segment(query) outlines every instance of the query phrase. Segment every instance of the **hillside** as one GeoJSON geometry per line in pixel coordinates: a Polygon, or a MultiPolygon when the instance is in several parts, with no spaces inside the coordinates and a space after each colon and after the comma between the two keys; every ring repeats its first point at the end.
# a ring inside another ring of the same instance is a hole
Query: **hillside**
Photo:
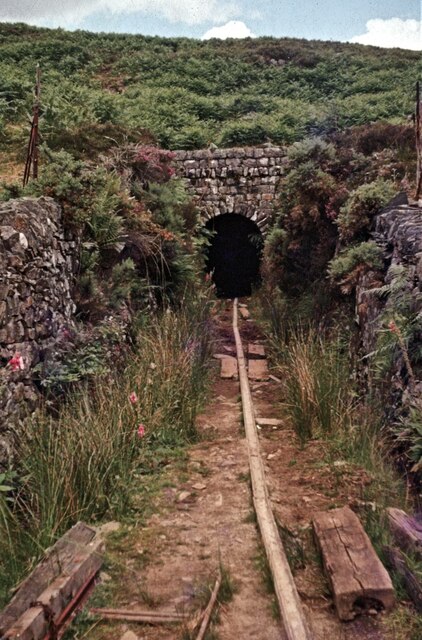
{"type": "MultiPolygon", "coordinates": [[[[415,83],[422,75],[421,53],[331,42],[268,38],[208,41],[39,29],[20,24],[0,24],[0,467],[0,608],[7,603],[48,549],[79,520],[96,527],[107,540],[104,567],[97,579],[91,570],[86,586],[58,582],[74,562],[57,556],[50,586],[31,578],[37,589],[59,584],[57,603],[68,592],[84,598],[95,584],[92,600],[63,637],[93,640],[184,638],[277,640],[300,616],[302,630],[313,626],[315,640],[421,640],[422,544],[406,545],[390,530],[391,508],[404,510],[406,523],[418,523],[422,492],[422,211],[415,187],[415,83]],[[340,582],[354,587],[343,610],[330,577],[333,564],[315,545],[320,515],[355,523],[337,552],[350,568],[340,582]],[[37,63],[41,70],[40,171],[23,183],[37,63]],[[91,605],[127,608],[122,623],[91,605]],[[364,560],[354,561],[353,545],[362,550],[361,520],[366,531],[364,560]],[[297,592],[296,614],[280,601],[297,592]],[[394,589],[376,554],[392,575],[398,605],[391,611],[394,589]]],[[[54,613],[52,596],[30,590],[28,609],[40,608],[38,621],[61,634],[64,617],[54,613]]],[[[0,636],[7,638],[11,622],[0,611],[0,636]]]]}
{"type": "Polygon", "coordinates": [[[34,28],[21,24],[1,24],[0,29],[0,143],[4,154],[10,159],[10,152],[23,156],[27,138],[27,114],[31,107],[34,71],[37,61],[42,66],[43,138],[51,148],[64,148],[85,155],[95,155],[116,140],[135,137],[147,131],[164,148],[201,148],[212,142],[220,146],[256,144],[270,140],[279,144],[291,143],[308,135],[322,135],[347,127],[383,120],[398,123],[405,122],[413,110],[414,86],[422,67],[420,53],[402,50],[386,50],[358,45],[287,39],[263,38],[238,41],[199,41],[182,38],[173,39],[135,35],[98,34],[34,28]]]}

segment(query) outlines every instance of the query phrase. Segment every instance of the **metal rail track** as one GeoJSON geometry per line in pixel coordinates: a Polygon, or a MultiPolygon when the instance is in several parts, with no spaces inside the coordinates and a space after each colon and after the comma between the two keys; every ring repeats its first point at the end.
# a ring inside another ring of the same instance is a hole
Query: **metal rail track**
{"type": "Polygon", "coordinates": [[[247,441],[254,507],[261,535],[272,576],[277,599],[284,627],[288,640],[313,640],[314,637],[308,625],[279,534],[276,522],[272,511],[266,484],[264,467],[262,461],[251,392],[242,342],[238,326],[238,300],[235,298],[233,305],[233,331],[235,339],[241,392],[244,422],[247,441]]]}

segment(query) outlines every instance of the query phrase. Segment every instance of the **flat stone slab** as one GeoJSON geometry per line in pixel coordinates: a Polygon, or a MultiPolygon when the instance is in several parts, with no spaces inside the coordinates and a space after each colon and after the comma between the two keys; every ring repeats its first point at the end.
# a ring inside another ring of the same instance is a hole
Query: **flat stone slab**
{"type": "Polygon", "coordinates": [[[238,377],[238,368],[237,359],[233,357],[229,356],[225,356],[220,359],[221,364],[220,375],[221,379],[234,379],[238,377]]]}
{"type": "Polygon", "coordinates": [[[250,380],[257,381],[265,381],[269,379],[269,375],[268,366],[267,360],[263,359],[249,359],[248,362],[248,376],[250,380]]]}
{"type": "Polygon", "coordinates": [[[259,426],[266,427],[280,427],[283,425],[283,421],[279,419],[273,418],[256,418],[256,422],[259,426]]]}
{"type": "Polygon", "coordinates": [[[337,612],[340,619],[345,621],[352,620],[360,613],[370,609],[387,610],[393,607],[395,599],[393,586],[389,575],[377,555],[358,517],[348,506],[326,512],[317,513],[312,521],[317,542],[321,551],[325,572],[330,583],[337,612]]]}
{"type": "Polygon", "coordinates": [[[264,345],[260,344],[253,343],[249,343],[248,346],[248,357],[254,359],[265,359],[265,349],[264,345]]]}

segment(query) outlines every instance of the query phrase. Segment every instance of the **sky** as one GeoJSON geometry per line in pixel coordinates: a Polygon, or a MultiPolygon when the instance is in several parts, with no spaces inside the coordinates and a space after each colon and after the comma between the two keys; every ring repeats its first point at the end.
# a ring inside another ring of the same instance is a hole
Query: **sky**
{"type": "Polygon", "coordinates": [[[370,45],[422,50],[422,35],[421,0],[77,0],[0,0],[0,22],[24,22],[42,26],[95,31],[139,33],[147,35],[184,36],[204,39],[213,38],[270,36],[357,42],[370,45]]]}

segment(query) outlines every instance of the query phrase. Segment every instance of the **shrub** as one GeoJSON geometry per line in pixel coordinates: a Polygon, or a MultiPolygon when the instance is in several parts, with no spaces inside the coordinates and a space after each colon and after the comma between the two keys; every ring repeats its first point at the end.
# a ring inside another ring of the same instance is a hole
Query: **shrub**
{"type": "Polygon", "coordinates": [[[373,217],[393,198],[396,193],[396,188],[393,182],[380,179],[373,181],[373,182],[361,185],[352,191],[347,201],[340,211],[337,221],[341,239],[349,242],[353,239],[362,238],[369,230],[373,217]]]}
{"type": "Polygon", "coordinates": [[[220,145],[223,147],[240,146],[255,145],[267,141],[269,133],[261,124],[252,122],[251,123],[239,121],[226,124],[221,133],[220,140],[220,145]]]}
{"type": "Polygon", "coordinates": [[[329,277],[334,281],[339,281],[342,286],[342,291],[348,293],[356,286],[359,277],[363,270],[372,269],[380,269],[383,264],[383,253],[380,247],[373,241],[367,241],[359,244],[351,246],[343,250],[334,258],[330,262],[328,268],[329,277]]]}

